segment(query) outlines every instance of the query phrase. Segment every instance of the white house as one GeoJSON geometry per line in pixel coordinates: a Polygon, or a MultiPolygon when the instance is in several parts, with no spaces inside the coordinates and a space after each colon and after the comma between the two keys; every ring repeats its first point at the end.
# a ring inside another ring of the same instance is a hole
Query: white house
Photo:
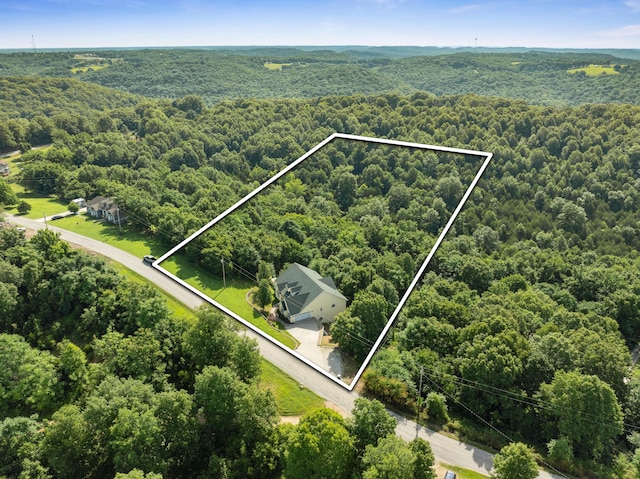
{"type": "Polygon", "coordinates": [[[277,298],[280,300],[279,308],[281,312],[289,322],[294,323],[301,320],[313,317],[323,323],[330,323],[334,321],[336,315],[346,309],[347,298],[338,291],[334,282],[331,277],[323,277],[315,271],[297,263],[293,263],[279,276],[273,280],[277,298]]]}
{"type": "Polygon", "coordinates": [[[123,211],[119,209],[113,198],[98,196],[87,202],[86,201],[87,213],[94,218],[101,218],[115,224],[120,224],[126,222],[126,216],[123,211]]]}

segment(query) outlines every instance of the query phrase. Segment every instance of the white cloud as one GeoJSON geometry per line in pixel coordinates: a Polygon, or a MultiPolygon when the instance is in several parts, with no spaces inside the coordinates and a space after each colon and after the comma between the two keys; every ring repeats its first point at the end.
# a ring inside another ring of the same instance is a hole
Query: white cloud
{"type": "Polygon", "coordinates": [[[633,25],[629,25],[610,30],[604,31],[599,32],[598,35],[602,36],[611,37],[640,37],[640,24],[633,25]]]}
{"type": "Polygon", "coordinates": [[[640,12],[640,0],[626,0],[624,4],[634,12],[640,12]]]}
{"type": "Polygon", "coordinates": [[[449,13],[454,14],[459,14],[477,10],[483,8],[483,4],[466,4],[468,5],[463,5],[449,10],[449,13]]]}

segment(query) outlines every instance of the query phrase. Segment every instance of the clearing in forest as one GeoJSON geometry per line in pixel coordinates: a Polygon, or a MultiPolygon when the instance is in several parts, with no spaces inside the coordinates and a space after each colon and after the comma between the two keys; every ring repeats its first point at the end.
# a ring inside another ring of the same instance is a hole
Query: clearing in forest
{"type": "Polygon", "coordinates": [[[301,156],[159,258],[153,266],[206,301],[347,389],[352,390],[376,351],[383,343],[388,333],[490,161],[492,153],[410,142],[334,133],[301,156]],[[200,262],[206,261],[226,281],[231,271],[254,279],[260,264],[273,264],[273,285],[279,299],[273,305],[296,326],[324,323],[324,334],[330,334],[343,352],[356,359],[356,368],[345,378],[333,352],[323,358],[318,352],[325,341],[312,341],[308,348],[291,349],[247,320],[236,306],[210,297],[183,278],[166,270],[160,264],[183,248],[200,253],[200,262]],[[338,300],[309,301],[314,292],[305,285],[306,281],[338,300]],[[328,311],[337,306],[347,308],[336,314],[328,311]]]}

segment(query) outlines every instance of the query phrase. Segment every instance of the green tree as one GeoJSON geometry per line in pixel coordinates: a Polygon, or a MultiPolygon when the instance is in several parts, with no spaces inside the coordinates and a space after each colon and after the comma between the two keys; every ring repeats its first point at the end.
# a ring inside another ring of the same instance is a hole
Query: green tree
{"type": "Polygon", "coordinates": [[[197,320],[190,329],[186,332],[184,344],[185,350],[196,366],[197,370],[201,370],[205,365],[215,365],[221,367],[228,365],[236,338],[235,326],[220,312],[208,307],[203,307],[196,312],[197,320]]]}
{"type": "Polygon", "coordinates": [[[6,417],[0,421],[0,475],[3,477],[18,477],[22,471],[22,465],[25,449],[36,446],[38,430],[41,428],[41,424],[33,418],[19,417],[6,417]]]}
{"type": "Polygon", "coordinates": [[[552,382],[541,386],[539,394],[539,398],[550,403],[552,408],[550,413],[543,413],[543,420],[546,424],[551,425],[551,433],[566,437],[570,442],[576,454],[586,458],[598,458],[611,447],[613,440],[622,433],[623,417],[620,405],[611,387],[596,376],[590,375],[585,375],[575,371],[569,372],[557,371],[552,382]]]}
{"type": "Polygon", "coordinates": [[[354,442],[347,429],[343,418],[335,411],[325,408],[321,408],[302,416],[299,423],[289,437],[285,450],[285,458],[284,475],[289,479],[307,479],[311,477],[321,479],[347,478],[351,476],[355,454],[354,442]]]}
{"type": "Polygon", "coordinates": [[[101,451],[93,441],[89,424],[84,417],[79,407],[74,405],[65,405],[55,412],[44,431],[44,435],[40,447],[43,457],[56,476],[72,479],[90,477],[95,470],[97,456],[101,451]]]}
{"type": "Polygon", "coordinates": [[[522,443],[511,443],[501,449],[499,453],[494,456],[494,470],[491,476],[496,479],[535,479],[538,475],[538,469],[532,450],[522,443]]]}
{"type": "Polygon", "coordinates": [[[75,202],[71,201],[67,206],[68,211],[69,211],[74,214],[78,212],[80,208],[78,204],[75,202]]]}
{"type": "Polygon", "coordinates": [[[257,304],[262,308],[266,307],[266,306],[271,304],[273,300],[273,295],[271,285],[269,279],[260,279],[254,298],[257,304]]]}
{"type": "Polygon", "coordinates": [[[352,411],[352,416],[347,422],[347,427],[351,435],[354,439],[354,444],[358,455],[362,455],[367,445],[376,445],[380,439],[394,433],[396,425],[396,420],[388,414],[383,404],[377,400],[371,400],[364,398],[357,398],[354,403],[354,407],[352,411]]]}
{"type": "Polygon", "coordinates": [[[4,181],[0,181],[0,204],[7,205],[13,205],[18,203],[18,198],[12,190],[9,184],[4,181]]]}
{"type": "Polygon", "coordinates": [[[54,410],[59,396],[57,372],[55,366],[55,360],[49,352],[41,352],[29,346],[21,336],[16,335],[0,334],[0,362],[3,366],[0,370],[0,411],[4,416],[17,413],[30,414],[38,412],[48,412],[54,410]]]}
{"type": "Polygon", "coordinates": [[[409,444],[410,448],[415,455],[413,479],[436,479],[436,474],[434,468],[435,458],[430,443],[419,437],[412,440],[409,444]]]}
{"type": "Polygon", "coordinates": [[[21,200],[18,204],[18,205],[17,209],[20,214],[25,215],[30,212],[32,208],[31,204],[24,200],[21,200]]]}
{"type": "Polygon", "coordinates": [[[368,445],[362,458],[363,479],[405,479],[414,477],[415,456],[412,450],[404,440],[392,434],[380,439],[376,445],[368,445]]]}

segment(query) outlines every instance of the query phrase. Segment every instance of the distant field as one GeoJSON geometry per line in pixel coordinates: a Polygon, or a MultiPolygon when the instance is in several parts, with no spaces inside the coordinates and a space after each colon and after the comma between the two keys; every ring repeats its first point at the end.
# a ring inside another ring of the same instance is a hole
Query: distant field
{"type": "Polygon", "coordinates": [[[288,67],[293,65],[290,63],[278,63],[264,62],[264,67],[270,70],[282,70],[283,67],[288,67]]]}
{"type": "Polygon", "coordinates": [[[567,70],[568,73],[572,74],[580,72],[585,72],[587,76],[598,76],[604,74],[619,74],[619,72],[615,70],[614,65],[605,66],[603,65],[593,65],[593,64],[586,67],[576,68],[567,70]]]}
{"type": "Polygon", "coordinates": [[[90,70],[95,71],[101,70],[102,69],[107,68],[107,65],[90,65],[88,66],[71,68],[71,73],[75,74],[80,72],[81,73],[85,73],[90,70]]]}

